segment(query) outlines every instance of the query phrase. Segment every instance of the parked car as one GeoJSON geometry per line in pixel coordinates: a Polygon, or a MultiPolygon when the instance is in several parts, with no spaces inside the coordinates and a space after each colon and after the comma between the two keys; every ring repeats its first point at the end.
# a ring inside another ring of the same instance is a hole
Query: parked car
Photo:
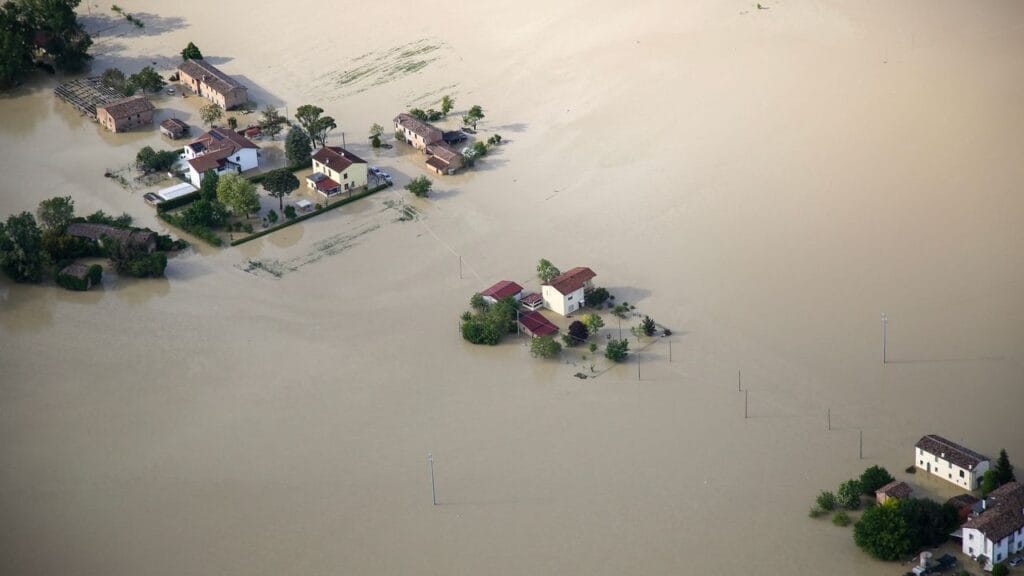
{"type": "Polygon", "coordinates": [[[1009,565],[1012,567],[1017,567],[1023,565],[1024,565],[1024,557],[1018,556],[1009,560],[1009,565]]]}
{"type": "Polygon", "coordinates": [[[386,180],[386,181],[391,182],[392,178],[390,174],[386,172],[380,171],[380,176],[386,180]]]}
{"type": "Polygon", "coordinates": [[[378,167],[374,166],[370,166],[369,168],[369,172],[375,176],[380,177],[382,177],[383,173],[378,167]]]}

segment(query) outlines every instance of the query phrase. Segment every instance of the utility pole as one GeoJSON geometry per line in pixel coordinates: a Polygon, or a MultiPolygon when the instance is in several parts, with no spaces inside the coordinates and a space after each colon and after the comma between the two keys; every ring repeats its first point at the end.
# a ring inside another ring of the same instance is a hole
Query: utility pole
{"type": "Polygon", "coordinates": [[[883,312],[881,315],[882,341],[882,361],[883,365],[887,363],[887,315],[883,312]]]}
{"type": "Polygon", "coordinates": [[[670,364],[672,361],[672,343],[671,339],[668,340],[669,348],[669,358],[670,364]]]}
{"type": "Polygon", "coordinates": [[[428,452],[428,460],[430,472],[432,495],[432,503],[435,507],[437,505],[436,490],[435,484],[434,469],[432,454],[428,452]]]}
{"type": "Polygon", "coordinates": [[[461,281],[463,278],[463,259],[461,255],[459,257],[459,275],[461,281]]]}
{"type": "Polygon", "coordinates": [[[741,370],[738,370],[738,391],[742,391],[741,378],[741,370]]]}
{"type": "Polygon", "coordinates": [[[641,358],[639,350],[638,350],[636,354],[637,360],[637,371],[638,381],[642,380],[641,379],[640,372],[641,358]]]}
{"type": "Polygon", "coordinates": [[[863,430],[859,430],[859,458],[863,460],[863,430]]]}
{"type": "Polygon", "coordinates": [[[831,422],[830,413],[830,409],[829,407],[827,415],[828,419],[828,429],[830,432],[831,428],[831,422]]]}
{"type": "Polygon", "coordinates": [[[748,417],[748,399],[749,391],[745,389],[744,394],[745,399],[744,410],[744,418],[747,419],[748,417]]]}

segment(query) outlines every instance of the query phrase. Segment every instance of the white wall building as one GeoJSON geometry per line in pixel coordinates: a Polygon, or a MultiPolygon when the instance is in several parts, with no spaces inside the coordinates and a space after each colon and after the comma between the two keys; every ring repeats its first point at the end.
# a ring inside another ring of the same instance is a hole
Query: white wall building
{"type": "Polygon", "coordinates": [[[915,446],[915,466],[920,469],[930,474],[948,481],[967,490],[975,490],[979,488],[983,474],[990,468],[990,459],[987,457],[937,435],[925,435],[915,446]]]}
{"type": "Polygon", "coordinates": [[[210,170],[214,170],[220,175],[231,172],[240,173],[259,167],[259,147],[248,139],[227,128],[214,127],[184,147],[184,153],[189,171],[189,180],[196,188],[200,187],[203,175],[210,170]]]}
{"type": "Polygon", "coordinates": [[[984,555],[986,559],[984,569],[991,570],[994,564],[1006,561],[1011,555],[1024,550],[1024,487],[1016,482],[1010,482],[991,492],[984,501],[985,508],[981,514],[972,517],[962,526],[962,552],[974,559],[984,555]]]}
{"type": "Polygon", "coordinates": [[[584,305],[584,289],[590,285],[590,280],[597,276],[590,268],[576,267],[551,279],[549,283],[542,286],[541,294],[545,307],[565,317],[579,309],[584,305]]]}

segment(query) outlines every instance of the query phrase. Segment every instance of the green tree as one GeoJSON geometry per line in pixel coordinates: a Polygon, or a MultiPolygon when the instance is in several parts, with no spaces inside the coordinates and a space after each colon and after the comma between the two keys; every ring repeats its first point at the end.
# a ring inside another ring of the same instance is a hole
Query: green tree
{"type": "Polygon", "coordinates": [[[838,503],[835,494],[830,491],[822,491],[816,498],[816,504],[819,509],[826,511],[830,511],[834,510],[838,503]]]}
{"type": "Polygon", "coordinates": [[[585,294],[585,300],[588,305],[599,309],[609,298],[610,296],[609,292],[604,287],[597,287],[585,294]]]}
{"type": "Polygon", "coordinates": [[[837,500],[840,505],[850,510],[860,509],[862,489],[859,480],[855,479],[851,479],[840,484],[837,494],[837,500]]]}
{"type": "Polygon", "coordinates": [[[259,209],[259,197],[255,185],[247,179],[237,174],[231,173],[222,176],[217,185],[217,200],[237,215],[242,214],[246,216],[259,209]]]}
{"type": "Polygon", "coordinates": [[[986,471],[983,475],[980,489],[983,496],[988,494],[1000,486],[998,479],[998,476],[995,470],[991,469],[986,471]]]}
{"type": "Polygon", "coordinates": [[[337,127],[335,120],[331,117],[322,115],[324,111],[321,107],[306,104],[298,107],[296,111],[295,118],[307,136],[308,136],[313,147],[321,147],[326,146],[327,136],[329,132],[337,127]]]}
{"type": "Polygon", "coordinates": [[[589,338],[589,333],[588,329],[584,323],[578,320],[571,322],[568,328],[568,332],[566,342],[568,346],[574,346],[586,342],[589,338]]]}
{"type": "Polygon", "coordinates": [[[47,263],[46,253],[43,247],[42,234],[32,214],[27,211],[20,214],[9,216],[5,224],[0,223],[0,267],[11,278],[17,282],[34,283],[39,282],[42,278],[43,271],[47,263]]]}
{"type": "Polygon", "coordinates": [[[75,10],[80,0],[23,0],[19,2],[24,10],[24,14],[28,26],[42,41],[41,47],[52,60],[56,69],[66,72],[73,73],[81,71],[92,58],[87,52],[93,42],[79,22],[75,10]]]}
{"type": "Polygon", "coordinates": [[[582,321],[587,328],[589,333],[592,335],[597,335],[600,328],[604,327],[603,319],[597,314],[587,314],[582,319],[582,321]]]}
{"type": "Polygon", "coordinates": [[[1008,567],[1005,562],[1001,562],[994,565],[991,574],[993,576],[1008,576],[1010,572],[1008,567]]]}
{"type": "Polygon", "coordinates": [[[886,484],[895,480],[885,468],[876,465],[868,468],[861,474],[860,481],[863,494],[873,496],[877,490],[886,484]]]}
{"type": "Polygon", "coordinates": [[[268,103],[263,110],[259,125],[263,133],[271,137],[272,141],[282,130],[287,121],[279,112],[277,108],[268,103]]]}
{"type": "Polygon", "coordinates": [[[427,113],[421,109],[417,108],[411,108],[408,113],[412,116],[422,121],[426,122],[428,119],[427,113]]]}
{"type": "Polygon", "coordinates": [[[839,511],[834,514],[832,518],[832,523],[837,526],[844,527],[850,524],[851,520],[847,513],[843,511],[839,511]]]}
{"type": "Polygon", "coordinates": [[[914,549],[909,527],[895,502],[889,502],[866,510],[859,521],[854,526],[854,541],[861,548],[873,556],[883,560],[897,560],[912,553],[914,549]]]}
{"type": "Polygon", "coordinates": [[[182,57],[183,61],[199,59],[203,59],[203,56],[200,50],[193,42],[189,42],[187,46],[181,52],[182,57]]]}
{"type": "Polygon", "coordinates": [[[378,138],[383,135],[384,129],[380,124],[374,123],[371,127],[369,131],[369,136],[372,138],[376,136],[378,138]]]}
{"type": "Polygon", "coordinates": [[[209,169],[202,176],[200,187],[200,195],[202,199],[209,201],[215,201],[217,197],[217,188],[219,181],[219,174],[213,169],[209,169]]]}
{"type": "Polygon", "coordinates": [[[530,347],[531,355],[537,358],[543,358],[548,359],[556,357],[561,353],[562,348],[560,343],[550,336],[542,336],[531,339],[530,347]]]}
{"type": "Polygon", "coordinates": [[[27,23],[25,11],[18,3],[7,1],[0,8],[0,88],[9,88],[18,84],[33,68],[33,57],[32,34],[31,30],[27,23]]]}
{"type": "Polygon", "coordinates": [[[446,116],[447,116],[454,106],[455,101],[450,95],[446,95],[442,97],[440,104],[441,108],[441,113],[446,116]]]}
{"type": "Polygon", "coordinates": [[[475,130],[478,121],[483,119],[485,116],[482,109],[479,105],[473,105],[466,114],[462,118],[464,125],[468,126],[472,125],[475,130]]]}
{"type": "Polygon", "coordinates": [[[486,145],[482,142],[478,141],[473,143],[472,148],[474,157],[481,157],[486,155],[488,151],[486,145]]]}
{"type": "Polygon", "coordinates": [[[145,92],[156,92],[161,90],[167,84],[162,76],[158,73],[150,66],[146,66],[137,73],[132,75],[129,79],[128,83],[141,89],[145,92]]]}
{"type": "Polygon", "coordinates": [[[64,233],[68,225],[74,217],[74,202],[70,196],[56,197],[41,201],[36,211],[36,215],[44,231],[52,231],[60,234],[64,233]]]}
{"type": "Polygon", "coordinates": [[[536,270],[539,278],[543,284],[547,284],[555,277],[561,274],[560,270],[549,261],[546,259],[540,259],[537,265],[536,270]]]}
{"type": "Polygon", "coordinates": [[[279,198],[279,209],[283,211],[283,198],[299,188],[300,182],[290,169],[286,168],[280,168],[267,173],[263,181],[263,186],[271,196],[279,198]]]}
{"type": "Polygon", "coordinates": [[[501,143],[502,137],[498,134],[494,134],[488,138],[487,143],[492,146],[495,146],[501,143]]]}
{"type": "Polygon", "coordinates": [[[1013,467],[1009,460],[1005,449],[1001,449],[994,468],[995,474],[999,485],[1003,485],[1007,483],[1015,481],[1015,477],[1013,467]]]}
{"type": "Polygon", "coordinates": [[[489,308],[489,304],[481,294],[477,293],[472,296],[470,300],[470,307],[474,310],[480,312],[487,310],[489,308]]]}
{"type": "Polygon", "coordinates": [[[128,96],[128,79],[122,71],[116,68],[107,68],[101,75],[100,79],[103,86],[117,91],[128,96]]]}
{"type": "Polygon", "coordinates": [[[951,505],[942,505],[932,500],[920,498],[907,498],[898,500],[897,507],[904,519],[910,536],[913,549],[929,548],[940,545],[948,539],[948,535],[958,526],[958,511],[951,505]]]}
{"type": "Polygon", "coordinates": [[[405,188],[416,196],[419,197],[427,197],[432,187],[432,181],[424,176],[419,176],[408,183],[405,188]]]}
{"type": "Polygon", "coordinates": [[[310,137],[299,127],[294,126],[290,129],[286,138],[285,147],[286,156],[290,166],[303,166],[310,163],[312,150],[310,137]]]}
{"type": "Polygon", "coordinates": [[[648,316],[645,315],[639,326],[639,331],[646,336],[650,337],[654,335],[656,331],[656,324],[654,320],[648,316]]]}
{"type": "Polygon", "coordinates": [[[224,116],[224,109],[217,103],[212,103],[205,106],[200,109],[200,117],[204,124],[212,126],[224,116]]]}
{"type": "Polygon", "coordinates": [[[226,210],[221,203],[214,199],[207,199],[204,197],[189,205],[182,213],[185,223],[194,226],[209,228],[217,228],[223,226],[227,219],[227,215],[226,210]]]}
{"type": "Polygon", "coordinates": [[[628,348],[629,344],[627,339],[617,340],[613,339],[608,341],[605,351],[605,356],[606,358],[615,362],[621,362],[625,360],[628,355],[628,348]]]}

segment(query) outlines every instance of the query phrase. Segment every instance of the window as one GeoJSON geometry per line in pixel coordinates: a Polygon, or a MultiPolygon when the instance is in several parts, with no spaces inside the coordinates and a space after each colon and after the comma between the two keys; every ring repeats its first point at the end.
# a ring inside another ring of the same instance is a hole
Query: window
{"type": "Polygon", "coordinates": [[[573,296],[571,295],[569,295],[567,299],[568,300],[570,301],[573,300],[573,296]]]}
{"type": "Polygon", "coordinates": [[[959,473],[960,478],[964,478],[965,476],[965,472],[962,470],[960,470],[959,473]]]}
{"type": "Polygon", "coordinates": [[[972,541],[974,540],[974,533],[972,532],[970,533],[969,534],[969,540],[972,541]]]}
{"type": "Polygon", "coordinates": [[[347,172],[343,174],[343,179],[347,179],[347,172]]]}

